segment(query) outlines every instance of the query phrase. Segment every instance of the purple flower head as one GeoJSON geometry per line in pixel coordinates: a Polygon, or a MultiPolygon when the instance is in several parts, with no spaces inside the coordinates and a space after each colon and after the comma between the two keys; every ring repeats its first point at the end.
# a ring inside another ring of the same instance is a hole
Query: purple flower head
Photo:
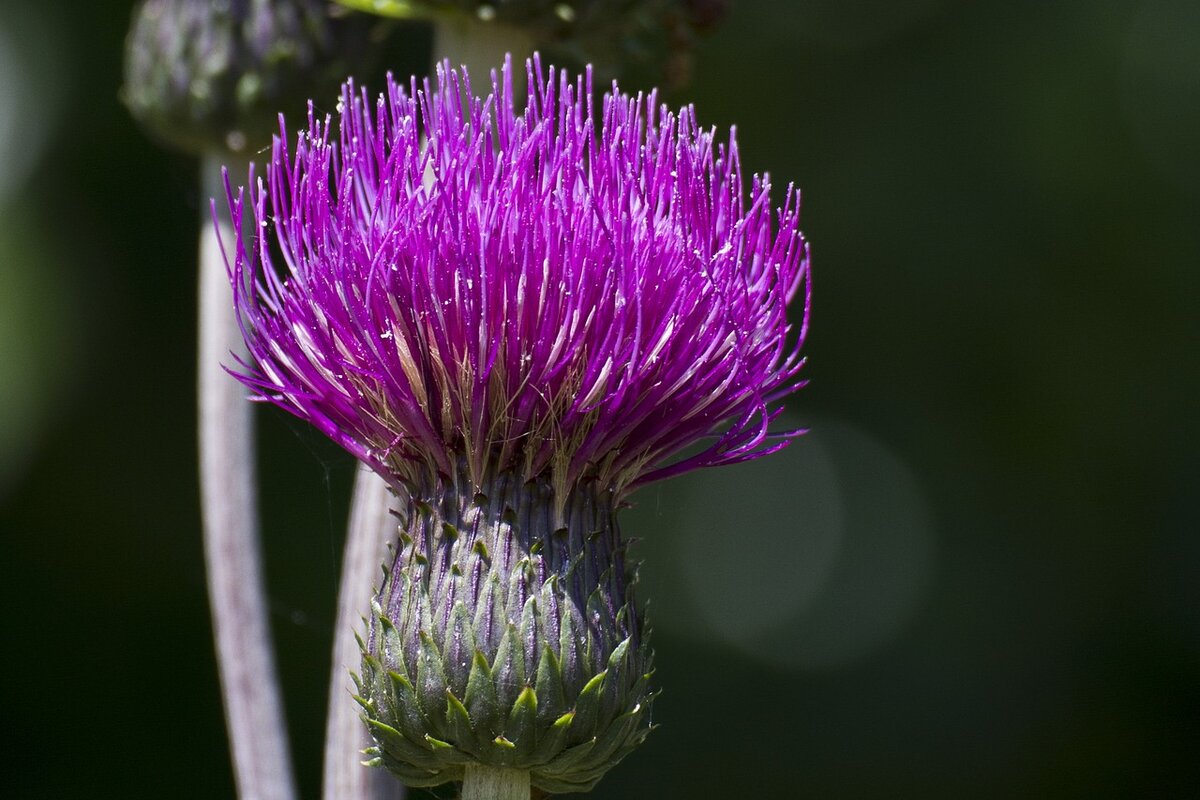
{"type": "MultiPolygon", "coordinates": [[[[808,247],[798,228],[799,192],[789,186],[780,209],[772,210],[769,178],[754,176],[747,198],[733,133],[723,145],[697,123],[691,106],[674,113],[650,95],[630,97],[613,88],[595,108],[590,73],[574,80],[535,59],[526,63],[528,103],[517,111],[508,63],[486,99],[476,99],[468,76],[442,64],[434,86],[412,82],[408,90],[391,80],[376,101],[350,82],[342,90],[337,127],[311,113],[292,151],[283,129],[264,172],[249,193],[256,230],[239,229],[231,280],[251,359],[238,376],[259,396],[307,420],[393,483],[411,489],[465,469],[474,479],[506,471],[564,489],[591,478],[620,497],[641,484],[693,469],[753,459],[784,446],[787,437],[767,433],[781,398],[798,387],[809,307],[808,247]],[[803,322],[794,331],[784,312],[794,294],[803,293],[803,322]]],[[[234,220],[241,220],[244,195],[229,190],[234,220]]]]}

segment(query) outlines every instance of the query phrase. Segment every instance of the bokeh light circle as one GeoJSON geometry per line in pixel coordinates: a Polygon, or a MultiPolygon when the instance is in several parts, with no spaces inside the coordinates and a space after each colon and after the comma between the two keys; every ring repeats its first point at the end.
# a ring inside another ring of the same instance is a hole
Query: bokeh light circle
{"type": "Polygon", "coordinates": [[[687,475],[651,491],[625,519],[626,532],[645,540],[638,546],[646,558],[652,622],[672,633],[730,646],[760,661],[787,668],[828,669],[862,659],[900,636],[921,608],[934,563],[934,541],[928,508],[919,481],[901,456],[856,426],[820,418],[811,424],[811,432],[782,452],[754,462],[687,475]]]}

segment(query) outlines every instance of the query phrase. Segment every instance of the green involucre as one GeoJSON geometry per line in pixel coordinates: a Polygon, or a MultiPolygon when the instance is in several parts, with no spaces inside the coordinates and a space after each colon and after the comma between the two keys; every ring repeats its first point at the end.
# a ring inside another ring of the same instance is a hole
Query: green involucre
{"type": "Polygon", "coordinates": [[[411,502],[394,563],[377,597],[364,650],[358,700],[376,746],[369,751],[369,764],[386,767],[410,786],[431,786],[463,778],[463,766],[471,763],[530,770],[532,785],[549,792],[587,791],[650,732],[652,654],[633,597],[637,567],[627,567],[613,508],[605,493],[578,487],[558,504],[550,486],[503,475],[483,487],[472,487],[463,475],[456,486],[438,488],[430,499],[411,502]]]}

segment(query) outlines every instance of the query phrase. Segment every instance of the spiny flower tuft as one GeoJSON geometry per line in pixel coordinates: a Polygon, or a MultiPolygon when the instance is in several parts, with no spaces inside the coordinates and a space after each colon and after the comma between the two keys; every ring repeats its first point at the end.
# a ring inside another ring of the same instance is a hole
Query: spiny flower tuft
{"type": "MultiPolygon", "coordinates": [[[[546,475],[560,489],[590,477],[621,495],[644,483],[697,468],[739,462],[766,454],[786,443],[767,433],[779,399],[798,387],[809,305],[808,248],[798,228],[799,192],[788,186],[782,208],[773,216],[768,178],[755,176],[746,202],[734,135],[723,146],[697,125],[691,106],[674,114],[650,95],[605,94],[599,119],[595,118],[590,79],[543,72],[536,60],[527,64],[529,102],[516,112],[508,67],[485,101],[473,97],[468,77],[441,65],[438,90],[414,82],[408,92],[392,80],[375,103],[349,82],[340,97],[338,138],[312,111],[294,153],[277,137],[263,181],[252,190],[253,213],[264,236],[240,229],[233,279],[235,302],[254,364],[239,376],[261,397],[310,422],[396,485],[420,485],[431,472],[454,476],[461,461],[477,481],[490,470],[512,470],[527,479],[546,475]],[[784,309],[798,289],[804,292],[803,321],[794,336],[784,309]]],[[[242,194],[231,194],[235,220],[241,220],[242,194]]]]}
{"type": "MultiPolygon", "coordinates": [[[[798,228],[799,193],[789,186],[780,209],[771,209],[769,180],[755,176],[746,195],[733,134],[721,145],[687,107],[675,114],[650,95],[605,94],[597,116],[589,73],[573,80],[535,60],[526,64],[528,103],[517,111],[510,65],[492,79],[488,98],[475,98],[468,76],[441,65],[436,84],[389,85],[375,102],[351,83],[343,87],[337,132],[310,108],[308,126],[289,151],[285,129],[249,195],[255,226],[240,228],[230,281],[251,359],[237,375],[259,396],[312,423],[388,480],[404,505],[393,559],[371,610],[357,698],[376,743],[371,759],[413,786],[461,780],[470,764],[528,771],[533,785],[550,792],[585,791],[650,732],[652,653],[634,594],[637,566],[627,562],[616,511],[635,487],[692,469],[749,460],[784,446],[789,434],[769,434],[781,398],[798,387],[809,306],[808,247],[798,228]],[[793,331],[785,307],[797,293],[803,294],[802,323],[793,331]]],[[[242,220],[246,195],[228,188],[233,220],[242,220]]]]}

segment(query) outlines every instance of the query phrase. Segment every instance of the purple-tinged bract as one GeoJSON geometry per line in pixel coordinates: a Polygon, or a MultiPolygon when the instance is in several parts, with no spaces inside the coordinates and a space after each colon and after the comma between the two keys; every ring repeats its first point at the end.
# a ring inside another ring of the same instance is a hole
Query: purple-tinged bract
{"type": "Polygon", "coordinates": [[[250,194],[260,237],[241,230],[232,283],[254,365],[241,378],[260,396],[312,423],[396,485],[424,485],[431,474],[454,475],[462,461],[475,480],[495,471],[545,478],[561,491],[589,477],[621,496],[640,484],[695,468],[748,460],[783,446],[767,434],[779,398],[797,388],[809,303],[808,248],[798,228],[799,192],[788,187],[780,210],[771,209],[768,178],[754,177],[747,200],[733,134],[723,145],[697,124],[691,106],[675,114],[649,96],[605,95],[597,117],[589,79],[542,71],[537,60],[528,65],[528,104],[518,112],[507,67],[486,100],[474,98],[469,78],[442,65],[436,88],[414,83],[408,91],[391,80],[376,101],[350,83],[343,90],[336,133],[313,113],[293,152],[277,138],[265,174],[250,194]],[[796,292],[804,293],[803,322],[794,332],[784,310],[796,292]]]}

